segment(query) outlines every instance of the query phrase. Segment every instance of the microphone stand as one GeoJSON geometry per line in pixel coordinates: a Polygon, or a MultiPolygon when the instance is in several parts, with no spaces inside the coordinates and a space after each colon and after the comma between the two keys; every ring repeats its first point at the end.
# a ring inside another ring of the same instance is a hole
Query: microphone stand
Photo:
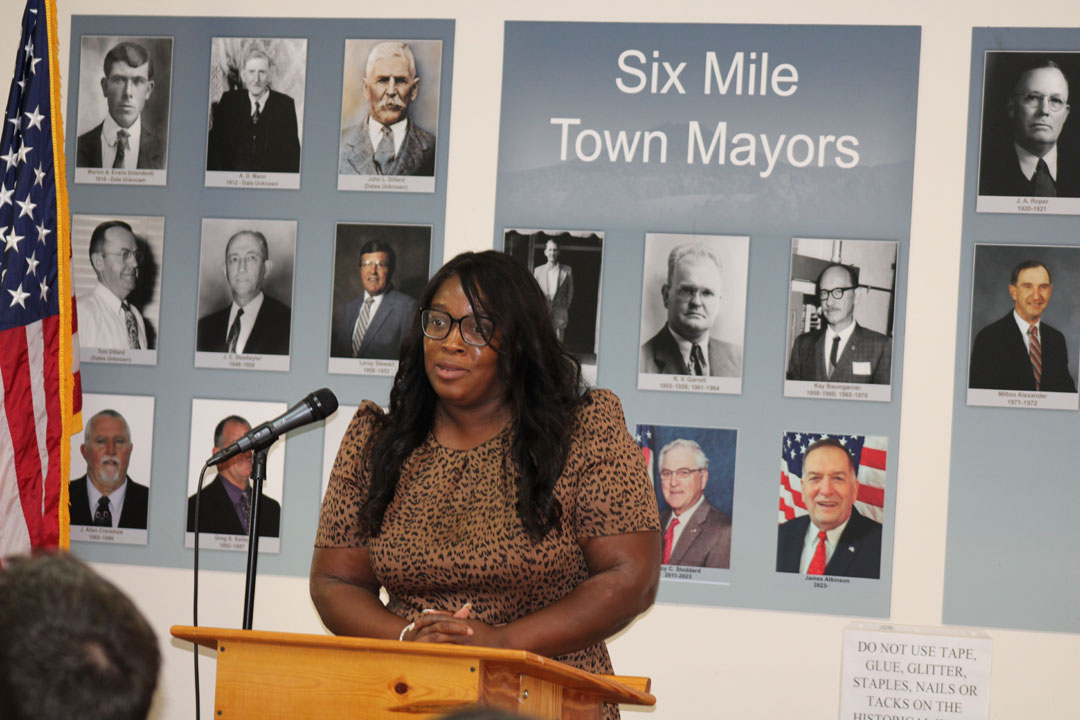
{"type": "Polygon", "coordinates": [[[266,462],[268,447],[253,452],[252,465],[250,477],[252,484],[248,545],[248,551],[242,629],[251,631],[254,608],[254,602],[259,535],[259,507],[266,475],[266,462]]]}

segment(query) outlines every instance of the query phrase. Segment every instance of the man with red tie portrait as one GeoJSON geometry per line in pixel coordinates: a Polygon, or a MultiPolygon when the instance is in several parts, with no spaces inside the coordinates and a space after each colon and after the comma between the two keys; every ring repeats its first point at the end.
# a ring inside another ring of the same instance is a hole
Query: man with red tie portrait
{"type": "Polygon", "coordinates": [[[825,437],[809,445],[804,454],[801,481],[801,494],[808,513],[778,525],[777,572],[879,579],[882,533],[882,525],[862,515],[853,507],[858,495],[857,467],[849,451],[835,438],[825,437]]]}
{"type": "Polygon", "coordinates": [[[1041,261],[1032,259],[1020,262],[1012,270],[1008,290],[1014,306],[1005,316],[979,330],[972,345],[969,387],[983,389],[1075,393],[1077,389],[1068,367],[1069,359],[1065,335],[1041,319],[1049,303],[1053,287],[1049,268],[1041,261]]]}
{"type": "Polygon", "coordinates": [[[661,526],[664,530],[662,563],[666,565],[729,569],[732,525],[731,517],[708,502],[704,495],[709,473],[709,460],[699,444],[693,440],[676,438],[660,449],[659,460],[662,493],[668,507],[660,513],[661,526]]]}

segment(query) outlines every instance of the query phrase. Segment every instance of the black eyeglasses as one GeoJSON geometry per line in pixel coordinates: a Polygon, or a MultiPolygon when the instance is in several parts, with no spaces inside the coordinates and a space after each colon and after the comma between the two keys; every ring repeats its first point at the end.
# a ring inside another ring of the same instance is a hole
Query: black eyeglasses
{"type": "Polygon", "coordinates": [[[842,298],[844,293],[856,289],[856,287],[836,287],[838,288],[826,289],[822,289],[818,291],[818,296],[819,300],[825,300],[831,295],[833,299],[838,299],[842,298]]]}
{"type": "Polygon", "coordinates": [[[443,311],[427,308],[421,310],[420,318],[422,331],[425,336],[434,340],[442,340],[448,337],[451,333],[455,324],[459,326],[461,337],[468,344],[476,346],[484,346],[489,344],[494,335],[495,325],[490,319],[473,315],[456,318],[443,311]]]}

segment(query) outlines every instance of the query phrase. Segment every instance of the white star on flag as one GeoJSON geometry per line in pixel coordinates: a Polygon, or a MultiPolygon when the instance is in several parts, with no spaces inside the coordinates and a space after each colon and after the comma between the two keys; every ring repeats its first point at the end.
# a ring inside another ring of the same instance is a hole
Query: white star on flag
{"type": "Polygon", "coordinates": [[[39,113],[40,105],[35,108],[33,112],[28,112],[24,113],[30,121],[27,130],[35,128],[41,129],[41,121],[46,117],[39,113]]]}
{"type": "Polygon", "coordinates": [[[18,244],[25,236],[17,235],[14,227],[11,227],[6,238],[5,252],[12,249],[18,251],[18,244]]]}
{"type": "Polygon", "coordinates": [[[21,209],[19,216],[20,217],[28,215],[33,218],[32,212],[37,205],[30,200],[30,196],[29,193],[24,201],[16,201],[16,203],[21,209]]]}
{"type": "Polygon", "coordinates": [[[22,284],[15,290],[7,290],[13,297],[10,307],[14,307],[17,303],[21,307],[25,308],[25,299],[30,295],[22,290],[22,289],[22,284]]]}

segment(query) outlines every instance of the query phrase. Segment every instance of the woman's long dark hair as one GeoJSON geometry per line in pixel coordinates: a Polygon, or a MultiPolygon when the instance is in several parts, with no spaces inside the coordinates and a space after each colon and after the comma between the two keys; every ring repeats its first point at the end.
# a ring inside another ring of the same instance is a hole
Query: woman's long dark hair
{"type": "MultiPolygon", "coordinates": [[[[517,474],[517,513],[527,533],[537,541],[559,525],[562,509],[553,496],[554,486],[563,469],[569,450],[575,412],[582,397],[580,362],[557,337],[541,289],[523,263],[506,254],[488,251],[479,253],[465,252],[448,261],[427,283],[419,300],[419,308],[428,307],[441,284],[456,275],[475,313],[491,318],[499,334],[498,375],[505,387],[513,425],[510,459],[517,474]]],[[[368,448],[363,462],[371,478],[370,492],[359,513],[362,536],[378,536],[386,509],[393,497],[406,459],[423,443],[432,427],[437,398],[426,375],[422,334],[418,315],[402,345],[398,369],[390,395],[390,412],[377,432],[377,439],[368,448]]]]}

